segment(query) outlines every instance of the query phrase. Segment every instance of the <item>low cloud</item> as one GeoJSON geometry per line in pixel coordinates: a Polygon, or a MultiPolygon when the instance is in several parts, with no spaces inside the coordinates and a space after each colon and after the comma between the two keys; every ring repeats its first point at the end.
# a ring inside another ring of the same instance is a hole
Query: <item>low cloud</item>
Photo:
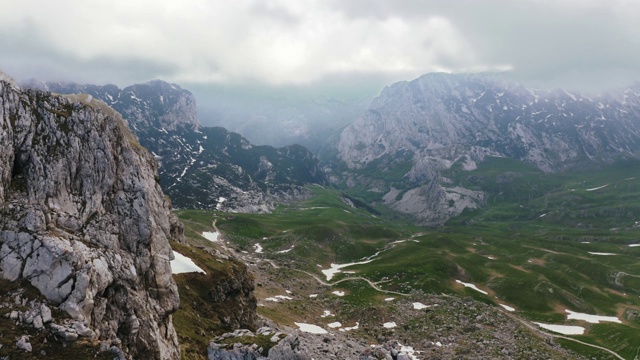
{"type": "Polygon", "coordinates": [[[0,16],[0,44],[3,54],[0,67],[18,77],[36,77],[46,80],[67,80],[102,83],[111,82],[122,85],[158,78],[183,83],[277,86],[290,85],[313,85],[330,79],[353,78],[352,74],[374,73],[393,80],[408,80],[432,71],[465,72],[510,70],[516,78],[543,86],[591,87],[616,86],[630,80],[640,80],[640,28],[635,25],[640,15],[640,6],[629,0],[549,0],[462,0],[449,2],[421,0],[273,0],[267,1],[151,0],[97,2],[66,0],[53,2],[0,0],[3,10],[0,16]]]}

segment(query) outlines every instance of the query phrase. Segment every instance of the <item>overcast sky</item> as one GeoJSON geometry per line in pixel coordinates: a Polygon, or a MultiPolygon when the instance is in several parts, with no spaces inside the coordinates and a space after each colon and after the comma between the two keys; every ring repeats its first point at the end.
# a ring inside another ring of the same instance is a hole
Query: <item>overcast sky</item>
{"type": "Polygon", "coordinates": [[[451,72],[510,71],[516,78],[545,86],[588,87],[616,86],[640,78],[640,0],[634,0],[244,0],[0,0],[0,69],[19,79],[31,78],[126,85],[158,78],[181,84],[228,86],[298,86],[366,82],[370,79],[388,83],[412,79],[427,72],[442,71],[451,72]]]}

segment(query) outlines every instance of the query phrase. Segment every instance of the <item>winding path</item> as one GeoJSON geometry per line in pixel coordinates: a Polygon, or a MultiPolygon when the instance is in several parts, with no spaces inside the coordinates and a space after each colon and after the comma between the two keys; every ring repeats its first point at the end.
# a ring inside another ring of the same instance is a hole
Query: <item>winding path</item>
{"type": "Polygon", "coordinates": [[[384,293],[397,295],[402,296],[408,296],[411,294],[408,294],[387,290],[380,288],[377,284],[366,278],[358,276],[354,277],[347,277],[331,283],[326,282],[321,279],[316,275],[303,270],[295,269],[290,269],[292,270],[303,273],[315,279],[319,283],[325,286],[333,286],[343,282],[350,281],[364,281],[368,283],[371,287],[377,291],[384,293]]]}

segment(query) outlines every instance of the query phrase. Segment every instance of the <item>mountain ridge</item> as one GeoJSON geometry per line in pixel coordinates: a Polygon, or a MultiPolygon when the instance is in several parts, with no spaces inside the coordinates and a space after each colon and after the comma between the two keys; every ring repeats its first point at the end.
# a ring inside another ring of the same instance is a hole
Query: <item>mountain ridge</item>
{"type": "Polygon", "coordinates": [[[271,211],[278,203],[292,198],[308,196],[308,192],[302,187],[306,183],[324,183],[324,176],[314,155],[301,145],[292,145],[281,148],[274,148],[266,145],[255,146],[238,134],[230,132],[223,128],[201,126],[197,116],[193,94],[177,85],[159,80],[138,84],[119,89],[114,84],[105,86],[51,83],[38,85],[56,93],[87,93],[100,99],[120,112],[139,139],[141,144],[152,152],[160,164],[160,182],[165,192],[170,196],[175,207],[180,208],[213,209],[243,212],[258,212],[271,211]]]}
{"type": "Polygon", "coordinates": [[[636,157],[640,147],[640,126],[636,123],[640,115],[640,87],[635,85],[620,92],[593,97],[557,90],[533,90],[497,76],[435,73],[425,75],[412,81],[393,84],[385,88],[365,113],[344,129],[333,145],[335,163],[329,159],[328,168],[334,183],[351,188],[359,186],[376,195],[377,201],[403,213],[415,216],[424,224],[439,224],[467,209],[483,207],[483,193],[451,184],[441,173],[455,165],[471,171],[487,156],[507,157],[531,163],[543,171],[554,172],[605,165],[620,159],[636,157]],[[397,172],[391,181],[379,181],[397,172]]]}

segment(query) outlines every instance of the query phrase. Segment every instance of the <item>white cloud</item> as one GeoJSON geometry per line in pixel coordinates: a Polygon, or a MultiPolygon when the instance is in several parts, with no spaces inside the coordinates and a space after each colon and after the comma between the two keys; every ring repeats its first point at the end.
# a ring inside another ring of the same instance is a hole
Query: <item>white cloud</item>
{"type": "Polygon", "coordinates": [[[26,77],[30,69],[39,76],[44,72],[35,70],[40,65],[51,77],[62,76],[97,82],[107,79],[124,84],[156,77],[178,82],[259,83],[275,85],[313,83],[325,78],[358,73],[388,74],[399,79],[409,79],[431,71],[463,72],[513,69],[527,79],[560,79],[582,78],[587,74],[614,75],[628,78],[632,74],[638,75],[640,31],[636,24],[640,11],[639,2],[628,0],[523,0],[518,2],[503,0],[462,0],[449,2],[422,0],[238,0],[234,1],[190,0],[110,0],[63,0],[46,2],[38,0],[0,0],[0,45],[4,46],[0,68],[17,69],[26,77]]]}

